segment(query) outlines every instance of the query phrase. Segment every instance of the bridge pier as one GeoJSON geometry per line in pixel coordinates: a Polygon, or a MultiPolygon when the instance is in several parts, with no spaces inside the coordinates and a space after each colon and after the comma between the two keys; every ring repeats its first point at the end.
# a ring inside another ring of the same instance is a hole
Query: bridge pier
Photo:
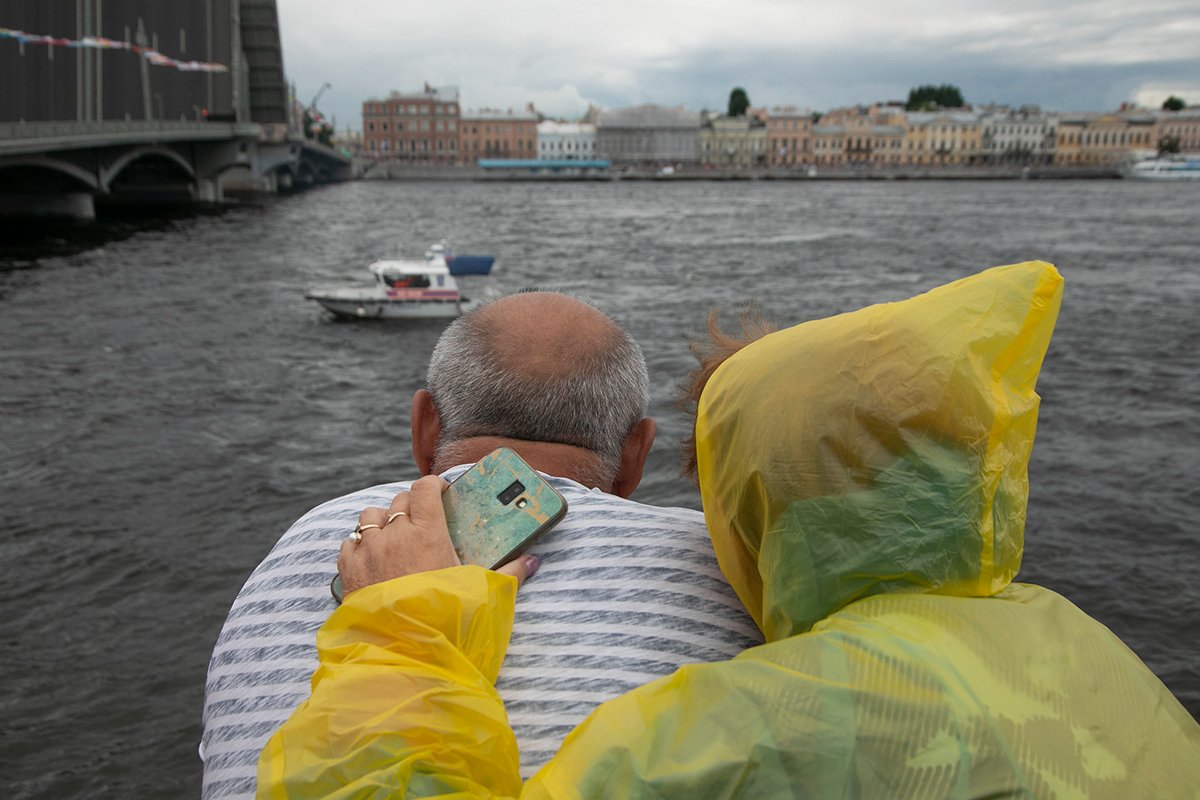
{"type": "Polygon", "coordinates": [[[0,218],[45,219],[56,219],[86,221],[94,221],[96,216],[93,194],[86,192],[70,192],[68,193],[32,193],[0,194],[0,218]]]}
{"type": "Polygon", "coordinates": [[[203,179],[197,178],[194,183],[193,192],[194,199],[199,202],[208,203],[220,203],[224,201],[224,196],[222,184],[220,176],[213,179],[203,179]]]}

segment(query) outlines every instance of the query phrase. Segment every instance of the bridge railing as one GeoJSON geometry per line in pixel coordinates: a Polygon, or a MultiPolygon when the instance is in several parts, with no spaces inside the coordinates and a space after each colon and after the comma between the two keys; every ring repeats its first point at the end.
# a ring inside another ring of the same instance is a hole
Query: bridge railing
{"type": "Polygon", "coordinates": [[[128,121],[75,122],[69,121],[0,123],[0,153],[36,152],[86,146],[98,146],[167,141],[249,139],[257,141],[264,138],[263,126],[253,123],[186,121],[137,120],[128,121]]]}

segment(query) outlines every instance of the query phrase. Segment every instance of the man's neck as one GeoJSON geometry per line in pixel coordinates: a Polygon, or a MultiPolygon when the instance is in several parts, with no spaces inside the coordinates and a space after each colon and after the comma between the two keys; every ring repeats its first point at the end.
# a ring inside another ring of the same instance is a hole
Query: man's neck
{"type": "Polygon", "coordinates": [[[432,472],[440,473],[458,464],[474,463],[500,446],[512,449],[534,469],[546,474],[570,479],[590,488],[598,488],[611,493],[613,476],[597,454],[585,448],[566,444],[485,436],[461,440],[439,448],[432,465],[432,472]]]}

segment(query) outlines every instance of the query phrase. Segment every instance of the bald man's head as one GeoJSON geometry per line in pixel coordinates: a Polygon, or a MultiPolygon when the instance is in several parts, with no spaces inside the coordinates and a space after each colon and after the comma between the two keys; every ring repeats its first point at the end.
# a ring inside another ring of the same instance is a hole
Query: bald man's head
{"type": "Polygon", "coordinates": [[[440,338],[430,362],[427,384],[442,423],[439,450],[465,438],[490,436],[574,445],[595,453],[615,471],[626,435],[645,415],[648,402],[648,376],[640,347],[612,320],[591,304],[554,292],[526,292],[493,301],[454,321],[440,338]]]}
{"type": "Polygon", "coordinates": [[[545,380],[576,373],[607,353],[625,334],[616,323],[596,308],[580,300],[558,293],[540,291],[515,294],[497,300],[479,309],[474,321],[485,336],[494,359],[531,378],[545,380]]]}

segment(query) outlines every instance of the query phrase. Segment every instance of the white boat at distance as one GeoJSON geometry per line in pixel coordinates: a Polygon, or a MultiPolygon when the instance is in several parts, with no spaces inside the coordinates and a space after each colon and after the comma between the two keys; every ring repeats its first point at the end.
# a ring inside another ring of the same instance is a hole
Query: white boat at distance
{"type": "Polygon", "coordinates": [[[1135,162],[1126,173],[1130,178],[1156,180],[1200,180],[1200,154],[1187,154],[1185,155],[1165,155],[1135,162]]]}
{"type": "Polygon", "coordinates": [[[434,244],[425,254],[424,259],[378,260],[366,268],[375,276],[375,285],[356,287],[313,287],[306,292],[305,298],[315,300],[337,316],[361,319],[419,319],[456,317],[469,310],[480,301],[469,298],[462,293],[456,280],[455,275],[488,275],[495,257],[489,256],[448,256],[445,244],[434,244]]]}

